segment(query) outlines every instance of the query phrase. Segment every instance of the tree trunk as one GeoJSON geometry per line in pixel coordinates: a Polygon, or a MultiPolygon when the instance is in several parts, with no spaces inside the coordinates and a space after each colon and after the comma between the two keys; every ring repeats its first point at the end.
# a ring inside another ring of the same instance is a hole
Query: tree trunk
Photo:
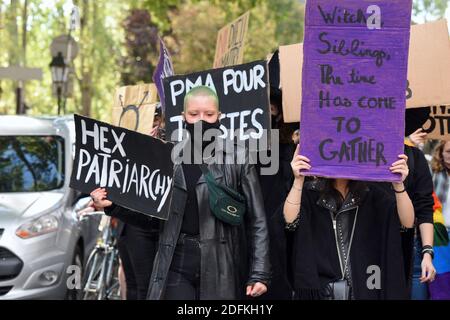
{"type": "Polygon", "coordinates": [[[82,75],[82,80],[81,91],[82,97],[81,101],[82,109],[82,113],[83,115],[88,117],[91,115],[92,95],[92,76],[90,72],[84,72],[82,75]]]}
{"type": "MultiPolygon", "coordinates": [[[[89,65],[88,61],[90,53],[86,45],[88,42],[86,38],[92,35],[88,33],[89,23],[89,0],[81,0],[81,6],[80,29],[80,40],[81,48],[80,52],[81,68],[81,78],[79,82],[80,86],[81,94],[81,102],[82,114],[89,117],[91,115],[92,97],[92,71],[89,65]]],[[[78,5],[78,1],[74,4],[78,5]]]]}
{"type": "MultiPolygon", "coordinates": [[[[18,44],[19,40],[18,15],[18,7],[19,5],[18,0],[11,0],[7,19],[8,23],[8,31],[11,37],[12,44],[18,44]]],[[[13,45],[9,48],[8,61],[10,66],[16,66],[20,65],[21,55],[19,51],[21,47],[13,45]]],[[[15,82],[14,89],[16,97],[16,114],[21,114],[21,104],[22,99],[21,88],[21,82],[15,82]]]]}
{"type": "MultiPolygon", "coordinates": [[[[24,68],[26,65],[26,61],[27,35],[27,31],[28,9],[28,0],[25,0],[22,15],[22,45],[21,64],[24,68]]],[[[25,100],[26,92],[25,81],[19,81],[18,88],[17,93],[18,91],[18,104],[19,114],[26,114],[27,110],[25,100]]]]}

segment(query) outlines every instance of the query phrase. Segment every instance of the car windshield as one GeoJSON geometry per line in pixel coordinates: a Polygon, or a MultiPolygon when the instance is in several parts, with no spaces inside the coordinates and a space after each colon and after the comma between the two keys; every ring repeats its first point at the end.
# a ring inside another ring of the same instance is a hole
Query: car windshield
{"type": "Polygon", "coordinates": [[[61,188],[64,182],[64,141],[62,137],[56,136],[0,136],[0,192],[34,192],[47,191],[61,188]]]}

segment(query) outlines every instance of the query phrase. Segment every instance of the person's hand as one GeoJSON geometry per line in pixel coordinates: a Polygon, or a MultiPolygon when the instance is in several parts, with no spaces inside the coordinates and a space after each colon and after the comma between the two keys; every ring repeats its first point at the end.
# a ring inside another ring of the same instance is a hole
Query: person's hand
{"type": "Polygon", "coordinates": [[[299,171],[302,170],[309,170],[311,169],[310,160],[306,157],[298,154],[299,149],[299,145],[298,144],[292,160],[291,162],[291,166],[294,176],[296,180],[302,180],[304,179],[304,175],[299,171]]]}
{"type": "Polygon", "coordinates": [[[80,219],[82,219],[84,215],[86,215],[95,211],[97,211],[97,210],[94,205],[93,200],[90,200],[90,201],[87,207],[82,210],[77,212],[77,217],[80,219]]]}
{"type": "Polygon", "coordinates": [[[407,177],[409,173],[409,171],[407,163],[408,157],[403,154],[398,156],[400,159],[392,164],[390,168],[391,173],[396,173],[401,174],[401,182],[393,182],[393,186],[396,187],[402,186],[407,177]]]}
{"type": "Polygon", "coordinates": [[[298,128],[292,135],[292,140],[294,144],[298,145],[299,143],[300,137],[300,133],[298,128]]]}
{"type": "Polygon", "coordinates": [[[432,259],[430,255],[428,254],[424,254],[421,265],[422,273],[420,280],[421,283],[430,282],[434,281],[436,275],[436,271],[432,263],[432,259]]]}
{"type": "Polygon", "coordinates": [[[152,128],[150,132],[150,136],[156,138],[158,137],[158,132],[159,126],[156,126],[152,128]]]}
{"type": "Polygon", "coordinates": [[[247,286],[246,293],[247,296],[257,297],[262,295],[267,292],[267,286],[264,284],[260,282],[256,282],[256,283],[247,286]]]}
{"type": "Polygon", "coordinates": [[[420,128],[415,131],[415,132],[410,135],[409,135],[408,139],[417,147],[425,143],[425,141],[427,137],[427,133],[423,132],[423,130],[424,129],[420,128]]]}
{"type": "Polygon", "coordinates": [[[90,193],[90,195],[94,203],[95,208],[99,210],[104,209],[102,208],[108,207],[112,205],[111,201],[107,199],[107,193],[105,189],[103,188],[98,188],[96,189],[90,193]]]}

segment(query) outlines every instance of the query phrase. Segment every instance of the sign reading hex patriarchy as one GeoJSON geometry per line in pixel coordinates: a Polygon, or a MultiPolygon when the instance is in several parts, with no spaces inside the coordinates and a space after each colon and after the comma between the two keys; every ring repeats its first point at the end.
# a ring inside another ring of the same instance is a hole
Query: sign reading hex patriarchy
{"type": "Polygon", "coordinates": [[[119,205],[159,219],[167,220],[173,184],[173,164],[171,160],[171,153],[173,145],[146,135],[81,116],[75,114],[76,146],[75,158],[70,183],[70,187],[85,193],[89,193],[99,187],[106,188],[108,193],[108,199],[119,205]]]}
{"type": "Polygon", "coordinates": [[[412,0],[374,0],[370,1],[352,0],[308,0],[306,6],[305,33],[303,56],[301,131],[300,152],[311,160],[312,170],[305,172],[306,175],[376,181],[399,181],[400,175],[390,173],[389,167],[403,153],[404,115],[406,102],[405,89],[406,85],[411,12],[412,0]]]}

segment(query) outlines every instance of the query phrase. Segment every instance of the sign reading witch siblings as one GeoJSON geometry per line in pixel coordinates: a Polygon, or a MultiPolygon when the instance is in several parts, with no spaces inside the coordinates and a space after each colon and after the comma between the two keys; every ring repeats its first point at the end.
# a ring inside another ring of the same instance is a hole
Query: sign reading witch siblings
{"type": "Polygon", "coordinates": [[[172,191],[173,171],[173,165],[171,159],[172,144],[132,131],[114,126],[85,117],[75,115],[76,143],[76,150],[73,170],[71,178],[70,187],[85,193],[89,193],[100,186],[107,189],[109,199],[114,203],[150,216],[165,220],[168,218],[168,209],[172,191]]]}
{"type": "Polygon", "coordinates": [[[267,65],[266,61],[257,61],[250,63],[224,68],[209,70],[186,75],[179,75],[167,78],[164,81],[166,112],[166,128],[168,137],[172,137],[172,133],[178,129],[176,136],[173,140],[178,141],[182,140],[183,119],[182,115],[185,94],[193,88],[199,86],[208,86],[218,94],[221,116],[220,120],[223,137],[231,140],[236,139],[242,141],[253,139],[260,139],[264,133],[264,129],[270,130],[269,91],[267,65]]]}
{"type": "Polygon", "coordinates": [[[405,97],[411,10],[411,0],[376,0],[372,1],[350,0],[308,0],[306,7],[303,73],[302,87],[301,138],[300,151],[311,160],[312,170],[306,173],[308,175],[378,181],[398,181],[401,176],[390,173],[389,167],[403,152],[405,97]]]}

